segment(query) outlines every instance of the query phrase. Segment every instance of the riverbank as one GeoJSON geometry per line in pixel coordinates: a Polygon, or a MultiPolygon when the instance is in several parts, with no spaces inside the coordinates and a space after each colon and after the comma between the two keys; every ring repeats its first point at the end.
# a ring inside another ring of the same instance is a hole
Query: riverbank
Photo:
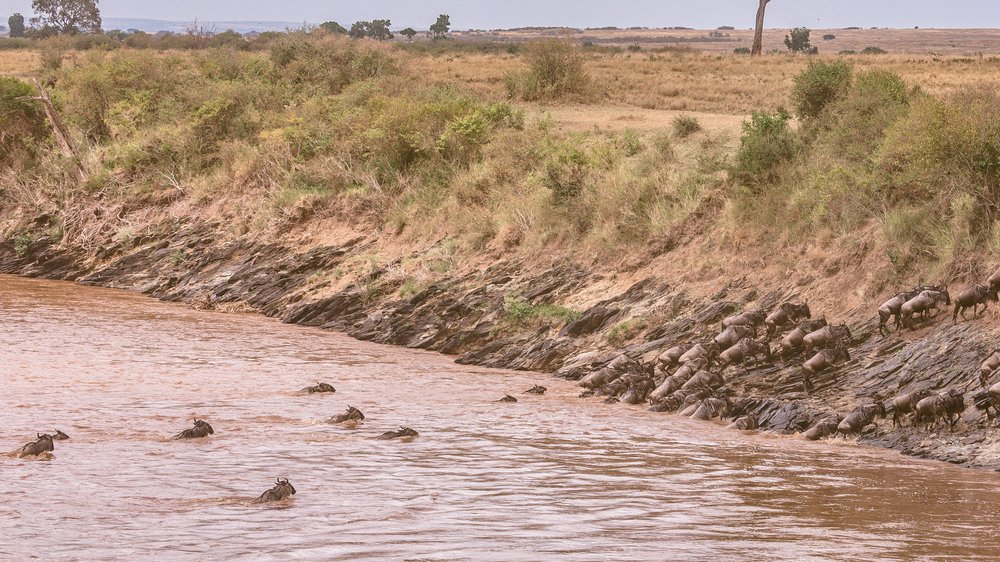
{"type": "MultiPolygon", "coordinates": [[[[0,243],[0,273],[127,289],[205,309],[234,312],[253,311],[291,323],[341,331],[357,339],[446,353],[460,363],[511,369],[540,371],[575,379],[601,368],[621,353],[646,362],[679,342],[704,340],[716,335],[721,318],[738,310],[770,309],[787,300],[808,301],[815,317],[824,316],[832,323],[846,322],[852,329],[851,361],[813,380],[817,388],[805,393],[801,378],[801,357],[748,369],[730,367],[725,376],[738,411],[758,415],[761,431],[799,433],[830,413],[845,415],[856,406],[922,388],[938,391],[957,389],[966,394],[966,407],[956,432],[891,427],[891,417],[878,422],[878,432],[867,431],[858,438],[863,444],[895,449],[909,455],[979,468],[1000,469],[1000,430],[986,424],[970,397],[979,390],[978,369],[997,335],[991,316],[954,325],[942,317],[920,329],[879,337],[872,300],[841,292],[859,272],[855,269],[814,271],[776,276],[773,269],[748,267],[733,259],[727,266],[684,275],[672,273],[667,264],[691,259],[680,244],[664,250],[643,265],[617,264],[615,269],[558,258],[529,262],[484,254],[480,260],[461,263],[429,285],[420,286],[402,272],[409,261],[444,253],[443,242],[409,246],[348,230],[314,229],[312,243],[299,236],[295,242],[220,235],[218,224],[164,222],[160,235],[133,242],[129,248],[68,248],[42,239],[17,248],[13,239],[0,243]]],[[[622,416],[637,407],[622,404],[622,416]]],[[[41,227],[47,218],[39,216],[33,221],[41,227]]]]}

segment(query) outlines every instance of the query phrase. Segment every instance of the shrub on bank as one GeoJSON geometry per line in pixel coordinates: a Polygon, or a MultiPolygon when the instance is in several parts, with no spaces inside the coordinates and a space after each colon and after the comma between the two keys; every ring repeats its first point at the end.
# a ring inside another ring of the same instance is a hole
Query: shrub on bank
{"type": "Polygon", "coordinates": [[[838,61],[828,62],[810,62],[807,69],[801,73],[794,79],[791,97],[797,115],[802,119],[814,119],[819,116],[825,107],[843,95],[851,80],[851,68],[845,61],[838,61]]]}
{"type": "Polygon", "coordinates": [[[49,129],[43,109],[38,102],[18,99],[27,96],[34,96],[38,93],[28,84],[13,78],[0,77],[0,114],[2,121],[0,128],[0,168],[9,168],[20,169],[30,164],[42,143],[49,135],[49,129]]]}
{"type": "Polygon", "coordinates": [[[530,42],[523,48],[523,56],[528,66],[528,71],[510,74],[504,77],[509,97],[532,101],[546,99],[557,99],[570,97],[581,98],[591,97],[592,83],[584,68],[584,58],[579,48],[568,39],[545,39],[530,42]]]}
{"type": "Polygon", "coordinates": [[[795,148],[795,136],[789,124],[791,116],[782,110],[775,113],[754,112],[750,120],[743,123],[743,132],[737,154],[734,175],[740,183],[756,191],[761,191],[779,179],[782,166],[794,156],[795,148]]]}

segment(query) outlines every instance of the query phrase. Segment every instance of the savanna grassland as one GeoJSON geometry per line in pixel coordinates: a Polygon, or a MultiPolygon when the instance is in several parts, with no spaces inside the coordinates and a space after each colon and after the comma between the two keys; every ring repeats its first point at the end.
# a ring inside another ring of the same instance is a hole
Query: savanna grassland
{"type": "Polygon", "coordinates": [[[780,278],[788,269],[808,269],[820,277],[840,274],[857,289],[856,299],[869,299],[899,279],[964,278],[977,275],[1000,251],[996,220],[1000,155],[1000,100],[995,93],[1000,59],[914,54],[798,56],[774,53],[758,58],[643,45],[640,50],[583,45],[564,37],[500,47],[463,42],[398,44],[356,41],[315,32],[272,36],[266,44],[203,46],[196,49],[98,48],[79,50],[56,43],[0,52],[0,68],[5,76],[39,78],[49,89],[79,148],[87,180],[78,182],[35,106],[12,98],[32,93],[26,83],[4,80],[0,98],[13,119],[4,121],[1,234],[24,244],[43,236],[86,248],[137,243],[166,213],[216,223],[225,236],[301,236],[303,246],[345,229],[377,234],[384,245],[434,244],[434,250],[410,272],[423,285],[447,269],[504,256],[606,262],[609,271],[676,263],[694,281],[753,269],[780,278]],[[44,230],[30,225],[38,215],[57,219],[44,230]]]}

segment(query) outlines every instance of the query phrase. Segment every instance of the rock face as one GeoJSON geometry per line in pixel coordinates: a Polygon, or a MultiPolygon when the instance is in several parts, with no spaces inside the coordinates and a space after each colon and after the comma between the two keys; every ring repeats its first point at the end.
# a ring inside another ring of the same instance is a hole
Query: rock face
{"type": "MultiPolygon", "coordinates": [[[[599,273],[577,265],[563,265],[539,271],[529,270],[516,260],[500,260],[483,269],[441,277],[438,281],[402,298],[402,280],[391,274],[392,264],[378,267],[333,291],[328,282],[316,282],[317,274],[336,270],[352,259],[372,251],[372,240],[360,237],[302,250],[274,242],[218,239],[219,225],[203,224],[183,227],[133,242],[131,246],[88,250],[59,247],[43,241],[15,249],[12,241],[0,242],[0,272],[135,290],[168,301],[185,302],[205,308],[251,310],[292,323],[342,331],[358,339],[456,355],[457,362],[492,367],[549,372],[571,380],[602,379],[588,394],[637,405],[655,396],[659,410],[703,409],[699,417],[716,417],[707,407],[726,402],[728,419],[753,418],[758,430],[791,433],[821,427],[809,435],[822,434],[837,414],[844,416],[860,405],[880,401],[890,408],[888,421],[879,419],[878,432],[862,431],[861,442],[894,448],[908,454],[974,466],[1000,468],[1000,431],[977,410],[973,394],[983,391],[979,381],[980,364],[994,350],[996,334],[988,317],[954,324],[941,317],[918,328],[880,337],[875,310],[813,311],[813,319],[826,312],[832,322],[847,320],[853,335],[849,361],[812,376],[810,390],[803,388],[802,352],[748,366],[731,367],[707,389],[656,391],[679,366],[655,359],[672,347],[712,341],[723,318],[745,310],[771,311],[781,303],[796,298],[801,288],[789,278],[784,287],[752,287],[739,280],[721,282],[714,296],[693,299],[684,288],[657,277],[644,278],[621,290],[604,290],[599,273]],[[932,434],[917,427],[904,415],[901,428],[891,428],[892,399],[910,392],[944,393],[951,389],[967,394],[966,405],[954,434],[946,430],[932,434]],[[505,298],[516,293],[533,307],[590,300],[579,295],[606,295],[571,321],[515,326],[506,318],[505,298]],[[608,343],[616,325],[638,317],[651,318],[636,336],[615,347],[608,343]]],[[[780,332],[769,340],[774,350],[782,339],[780,332]]]]}

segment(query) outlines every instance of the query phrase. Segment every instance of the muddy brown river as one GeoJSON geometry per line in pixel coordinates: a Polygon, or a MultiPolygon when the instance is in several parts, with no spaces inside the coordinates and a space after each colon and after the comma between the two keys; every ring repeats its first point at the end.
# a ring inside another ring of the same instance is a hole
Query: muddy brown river
{"type": "Polygon", "coordinates": [[[578,398],[579,388],[546,375],[460,367],[444,356],[358,342],[334,333],[286,325],[262,317],[201,312],[126,292],[0,276],[0,449],[13,452],[39,432],[65,431],[72,439],[56,442],[51,459],[0,457],[0,559],[274,559],[565,560],[985,559],[1000,556],[1000,475],[916,460],[846,442],[809,443],[795,437],[741,433],[713,424],[578,398]],[[291,501],[263,506],[249,504],[278,477],[288,477],[298,492],[291,501]],[[190,426],[194,416],[210,421],[217,433],[200,441],[172,441],[169,437],[190,426]],[[324,423],[352,404],[368,417],[354,429],[324,423]],[[421,436],[410,442],[376,440],[375,436],[402,425],[413,427],[421,436]],[[338,389],[334,395],[299,395],[297,389],[326,380],[338,389]],[[521,394],[536,383],[549,387],[544,397],[521,394]],[[519,396],[516,404],[496,403],[506,392],[519,396]]]}

